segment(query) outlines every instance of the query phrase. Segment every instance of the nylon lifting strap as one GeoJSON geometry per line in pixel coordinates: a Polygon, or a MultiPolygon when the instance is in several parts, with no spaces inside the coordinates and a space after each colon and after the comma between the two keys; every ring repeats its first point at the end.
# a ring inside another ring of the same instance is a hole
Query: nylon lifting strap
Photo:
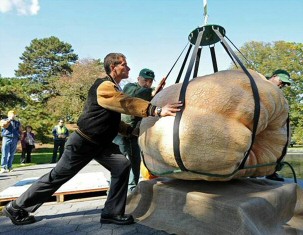
{"type": "MultiPolygon", "coordinates": [[[[178,166],[182,171],[188,171],[183,163],[180,152],[180,147],[179,128],[181,119],[185,106],[185,99],[186,89],[188,85],[189,79],[192,69],[198,50],[201,40],[203,35],[204,29],[199,32],[195,45],[195,46],[188,68],[187,72],[185,76],[184,81],[181,88],[179,99],[183,104],[181,111],[177,113],[175,118],[173,130],[173,139],[174,147],[173,145],[175,159],[178,166]]],[[[255,82],[251,75],[237,56],[231,49],[224,39],[219,30],[213,27],[214,32],[216,33],[227,50],[235,59],[241,67],[249,79],[251,86],[255,104],[254,113],[254,117],[252,135],[251,144],[249,148],[246,152],[243,159],[238,168],[239,169],[243,169],[255,139],[256,133],[260,115],[260,99],[258,90],[255,82]]]]}
{"type": "Polygon", "coordinates": [[[222,35],[221,34],[219,30],[214,27],[213,28],[214,32],[217,34],[221,41],[225,46],[225,47],[235,59],[247,76],[249,78],[252,90],[255,105],[254,112],[254,119],[253,124],[252,137],[251,144],[238,168],[239,169],[243,169],[248,158],[249,154],[254,142],[258,125],[260,114],[260,99],[258,89],[256,84],[253,78],[246,68],[234,52],[229,46],[222,35]]]}
{"type": "Polygon", "coordinates": [[[237,69],[238,67],[238,66],[234,59],[226,47],[222,41],[221,44],[231,59],[236,67],[237,69]]]}
{"type": "Polygon", "coordinates": [[[187,60],[192,47],[191,43],[190,45],[187,52],[183,62],[180,70],[176,80],[175,82],[176,83],[174,84],[179,83],[180,79],[182,74],[187,60]]]}
{"type": "Polygon", "coordinates": [[[212,60],[214,73],[218,72],[217,62],[216,59],[215,50],[214,46],[211,46],[210,49],[211,56],[212,60]]]}
{"type": "Polygon", "coordinates": [[[182,159],[181,160],[180,147],[179,128],[181,119],[185,105],[185,95],[189,80],[198,50],[204,31],[204,27],[199,33],[197,38],[193,52],[189,63],[187,71],[185,75],[184,81],[181,87],[180,96],[179,94],[179,99],[183,104],[181,111],[177,112],[175,117],[173,129],[173,147],[175,159],[178,166],[182,171],[188,171],[184,165],[182,159]]]}
{"type": "Polygon", "coordinates": [[[200,59],[202,48],[203,47],[199,47],[197,53],[196,59],[195,62],[195,66],[193,74],[193,78],[197,77],[199,67],[200,59]]]}

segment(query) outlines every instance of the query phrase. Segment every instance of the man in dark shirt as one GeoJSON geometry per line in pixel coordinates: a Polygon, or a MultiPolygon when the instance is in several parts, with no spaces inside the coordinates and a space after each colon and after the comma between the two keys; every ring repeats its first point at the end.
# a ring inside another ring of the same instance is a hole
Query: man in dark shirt
{"type": "Polygon", "coordinates": [[[100,223],[113,223],[123,225],[130,224],[134,222],[133,216],[125,214],[125,209],[127,194],[127,190],[130,167],[130,163],[119,150],[118,146],[112,143],[114,138],[118,132],[131,133],[133,129],[121,121],[121,113],[142,117],[153,116],[157,114],[161,116],[174,116],[182,105],[180,102],[168,104],[162,107],[153,106],[150,102],[137,98],[130,97],[122,93],[119,83],[123,79],[127,78],[130,70],[127,64],[125,55],[118,53],[109,53],[104,60],[104,67],[107,75],[103,78],[98,78],[89,90],[87,101],[81,114],[78,121],[78,129],[72,133],[67,142],[62,156],[54,168],[35,182],[18,198],[14,201],[10,202],[3,210],[4,214],[9,217],[14,224],[19,225],[29,224],[35,222],[34,216],[29,215],[29,212],[33,212],[46,201],[66,182],[74,176],[93,159],[97,161],[111,172],[111,176],[110,189],[101,216],[100,223]]]}
{"type": "MultiPolygon", "coordinates": [[[[272,75],[266,79],[269,81],[280,88],[281,89],[286,86],[291,84],[290,76],[288,72],[284,70],[280,69],[274,71],[272,75]]],[[[268,179],[278,181],[284,181],[284,178],[280,177],[277,172],[275,172],[272,174],[265,177],[268,179]]]]}
{"type": "MultiPolygon", "coordinates": [[[[130,160],[131,165],[131,169],[129,179],[129,191],[131,191],[135,188],[138,183],[140,175],[140,169],[141,159],[140,148],[138,142],[138,133],[133,132],[128,136],[124,136],[120,134],[114,139],[114,143],[118,144],[121,152],[130,160]]],[[[125,84],[122,92],[130,96],[140,98],[149,101],[151,100],[154,94],[153,93],[152,84],[155,79],[155,75],[153,71],[147,68],[145,68],[140,71],[138,78],[137,77],[138,82],[125,84]]],[[[139,125],[142,118],[131,115],[122,114],[122,121],[130,125],[134,129],[138,128],[139,125]]],[[[165,85],[161,82],[162,86],[160,89],[159,87],[155,90],[160,90],[165,85]]]]}
{"type": "Polygon", "coordinates": [[[271,76],[267,78],[270,82],[277,86],[281,89],[284,87],[288,85],[288,86],[291,85],[290,74],[286,71],[281,69],[277,69],[279,70],[274,71],[272,75],[271,76]]]}

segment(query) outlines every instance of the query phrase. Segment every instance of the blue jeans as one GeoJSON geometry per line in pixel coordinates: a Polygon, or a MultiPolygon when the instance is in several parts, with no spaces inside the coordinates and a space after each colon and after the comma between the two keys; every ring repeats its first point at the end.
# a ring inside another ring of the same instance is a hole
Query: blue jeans
{"type": "Polygon", "coordinates": [[[18,138],[13,138],[3,137],[2,142],[2,151],[1,164],[1,168],[6,169],[11,169],[13,164],[14,156],[16,152],[18,142],[18,138]]]}

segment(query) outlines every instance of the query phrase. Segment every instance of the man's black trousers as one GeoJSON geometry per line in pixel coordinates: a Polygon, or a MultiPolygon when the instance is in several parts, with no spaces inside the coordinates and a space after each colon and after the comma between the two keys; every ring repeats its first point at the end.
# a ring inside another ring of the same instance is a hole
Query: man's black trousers
{"type": "Polygon", "coordinates": [[[110,189],[104,206],[103,213],[115,215],[124,214],[127,195],[129,173],[130,171],[130,163],[120,152],[118,146],[112,143],[105,146],[96,145],[88,141],[75,132],[70,137],[66,143],[64,152],[61,158],[54,168],[31,185],[29,189],[25,192],[16,200],[16,204],[29,212],[33,212],[53,195],[58,188],[74,176],[93,159],[94,159],[111,172],[111,176],[110,189]]]}
{"type": "Polygon", "coordinates": [[[61,158],[63,153],[66,140],[64,139],[59,140],[61,139],[57,140],[54,140],[54,146],[52,158],[52,163],[56,163],[57,161],[57,155],[59,149],[59,156],[58,161],[61,158]]]}

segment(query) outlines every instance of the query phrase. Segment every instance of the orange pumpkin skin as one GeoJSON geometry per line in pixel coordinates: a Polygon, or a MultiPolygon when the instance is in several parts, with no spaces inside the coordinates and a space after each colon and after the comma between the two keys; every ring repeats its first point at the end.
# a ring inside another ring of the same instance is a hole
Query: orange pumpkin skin
{"type": "Polygon", "coordinates": [[[140,169],[141,177],[142,175],[143,179],[148,180],[153,179],[158,177],[150,173],[148,169],[147,169],[143,163],[141,163],[140,169]]]}
{"type": "MultiPolygon", "coordinates": [[[[257,167],[236,171],[251,143],[255,104],[249,79],[242,70],[228,70],[201,77],[195,78],[188,84],[183,112],[179,127],[180,145],[180,152],[183,163],[189,171],[180,171],[175,159],[173,149],[173,133],[174,117],[149,117],[143,119],[140,128],[139,142],[148,169],[155,175],[183,179],[196,180],[225,181],[235,178],[251,176],[262,176],[272,174],[275,169],[275,163],[280,156],[287,141],[287,120],[289,108],[281,90],[270,82],[262,75],[254,71],[249,70],[258,88],[260,99],[260,117],[255,140],[245,166],[267,165],[262,167],[257,167]],[[190,171],[200,172],[195,173],[190,171]]],[[[174,102],[178,101],[182,84],[175,84],[158,93],[151,102],[155,105],[162,106],[169,102],[174,102]]]]}

